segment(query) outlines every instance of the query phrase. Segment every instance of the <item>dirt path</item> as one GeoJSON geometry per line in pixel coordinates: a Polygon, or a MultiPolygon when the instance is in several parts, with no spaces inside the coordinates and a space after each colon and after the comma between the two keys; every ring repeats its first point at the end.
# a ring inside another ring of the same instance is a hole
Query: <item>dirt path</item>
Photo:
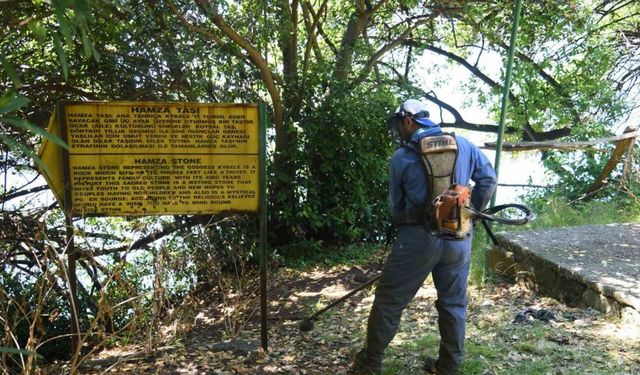
{"type": "MultiPolygon", "coordinates": [[[[81,373],[90,374],[112,373],[125,374],[343,374],[347,371],[351,353],[362,346],[369,309],[373,299],[372,290],[365,290],[344,304],[322,316],[311,332],[301,333],[298,328],[300,320],[288,320],[303,317],[354,287],[376,271],[374,265],[370,269],[338,268],[300,273],[283,272],[278,276],[277,285],[271,292],[270,351],[268,355],[259,350],[259,324],[255,318],[232,340],[223,340],[221,320],[210,300],[196,300],[179,315],[180,319],[164,327],[167,339],[152,352],[133,346],[113,349],[102,353],[84,366],[81,373]]],[[[517,282],[499,281],[482,288],[470,286],[466,354],[462,374],[640,374],[640,327],[626,327],[622,322],[609,320],[593,310],[570,309],[554,300],[537,295],[523,280],[517,282]]],[[[429,279],[404,314],[400,330],[389,349],[385,362],[385,374],[421,374],[422,361],[426,355],[434,356],[437,352],[438,333],[436,328],[435,291],[429,279]]]]}

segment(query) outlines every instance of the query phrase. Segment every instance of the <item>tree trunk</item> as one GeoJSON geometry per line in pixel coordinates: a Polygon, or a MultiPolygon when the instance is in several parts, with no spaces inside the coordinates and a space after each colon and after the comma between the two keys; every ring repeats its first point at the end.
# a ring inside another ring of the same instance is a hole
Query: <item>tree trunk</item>
{"type": "Polygon", "coordinates": [[[346,81],[351,70],[353,61],[354,47],[358,39],[361,35],[369,17],[369,13],[363,7],[359,7],[351,16],[344,34],[342,40],[339,53],[336,59],[335,77],[340,81],[346,81]]]}

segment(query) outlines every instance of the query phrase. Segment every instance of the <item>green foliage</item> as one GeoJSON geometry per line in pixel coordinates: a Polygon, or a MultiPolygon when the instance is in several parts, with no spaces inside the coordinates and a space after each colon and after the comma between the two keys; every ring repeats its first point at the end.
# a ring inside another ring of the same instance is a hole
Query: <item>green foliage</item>
{"type": "Polygon", "coordinates": [[[531,223],[526,226],[532,229],[583,225],[590,224],[608,224],[615,223],[636,222],[640,221],[640,209],[636,200],[635,204],[631,201],[592,201],[567,205],[565,201],[559,198],[555,198],[548,201],[537,201],[533,200],[529,203],[533,210],[537,213],[537,218],[531,223]]]}
{"type": "MultiPolygon", "coordinates": [[[[3,128],[8,125],[18,128],[39,136],[52,142],[67,150],[69,148],[64,141],[54,134],[52,134],[37,126],[23,119],[17,118],[10,115],[11,113],[16,111],[23,107],[28,103],[28,99],[12,92],[6,92],[0,99],[0,123],[3,128]]],[[[46,171],[49,169],[36,154],[25,145],[17,140],[7,131],[0,135],[0,140],[12,151],[23,155],[29,157],[37,163],[39,167],[46,171]]]]}
{"type": "MultiPolygon", "coordinates": [[[[236,259],[246,262],[252,261],[257,263],[259,259],[258,249],[256,244],[257,236],[258,223],[256,218],[252,216],[238,215],[210,226],[205,227],[206,231],[204,232],[209,238],[209,246],[212,246],[210,252],[218,253],[221,263],[222,269],[230,269],[233,265],[236,259]]],[[[194,240],[199,240],[195,237],[194,240]]]]}
{"type": "MultiPolygon", "coordinates": [[[[620,357],[620,352],[625,353],[624,348],[619,352],[620,345],[634,345],[633,338],[627,341],[603,334],[602,325],[615,325],[605,321],[594,323],[585,331],[581,327],[581,335],[575,335],[576,324],[559,316],[559,323],[553,324],[536,321],[525,324],[514,324],[510,322],[517,309],[522,308],[522,302],[508,295],[501,297],[499,307],[489,307],[486,311],[479,307],[468,316],[466,334],[464,360],[460,369],[460,374],[479,375],[488,373],[511,374],[536,374],[543,375],[552,373],[591,374],[622,374],[633,373],[637,366],[632,357],[620,357]]],[[[427,357],[437,357],[440,338],[434,321],[428,320],[418,327],[414,321],[403,321],[400,330],[401,334],[391,343],[383,364],[383,373],[387,375],[398,375],[416,372],[427,357]]],[[[589,309],[580,313],[588,316],[589,309]]],[[[481,299],[488,297],[481,292],[481,299]]]]}
{"type": "MultiPolygon", "coordinates": [[[[29,99],[15,93],[23,87],[23,82],[27,81],[27,86],[32,86],[35,82],[28,75],[24,76],[24,69],[34,62],[38,55],[33,53],[34,49],[53,45],[65,80],[69,78],[69,62],[66,48],[73,49],[73,41],[80,35],[86,51],[85,58],[99,58],[88,35],[89,23],[92,19],[90,0],[75,0],[72,5],[68,1],[55,0],[48,4],[37,2],[18,2],[6,5],[10,10],[8,14],[21,22],[20,26],[11,28],[12,36],[0,41],[0,62],[3,68],[0,72],[0,92],[2,96],[0,100],[0,121],[3,131],[0,141],[11,151],[34,160],[39,167],[46,171],[47,167],[28,145],[32,142],[24,142],[24,136],[38,135],[66,149],[66,144],[58,137],[45,131],[42,127],[20,117],[30,112],[27,106],[29,99]],[[9,114],[19,110],[22,112],[19,118],[9,114]],[[10,79],[11,85],[4,85],[6,76],[10,79]],[[18,56],[26,50],[27,56],[18,56]],[[51,19],[54,14],[56,23],[51,19]]],[[[7,19],[2,19],[4,25],[7,19]]]]}
{"type": "MultiPolygon", "coordinates": [[[[357,262],[376,256],[389,220],[387,193],[387,164],[394,147],[385,130],[383,119],[401,98],[399,85],[449,84],[434,68],[426,78],[416,74],[417,57],[430,46],[446,46],[471,63],[482,44],[483,54],[503,55],[511,20],[510,7],[490,2],[463,1],[458,3],[384,2],[366,21],[365,28],[347,36],[346,28],[360,12],[354,2],[329,1],[324,10],[314,3],[306,12],[298,8],[296,24],[286,15],[284,1],[215,1],[215,9],[184,0],[169,2],[54,0],[5,2],[0,18],[6,35],[0,41],[0,110],[5,168],[27,167],[42,136],[64,147],[62,141],[43,131],[56,100],[155,100],[207,102],[270,102],[270,89],[279,94],[282,103],[269,103],[284,113],[284,126],[269,130],[270,224],[279,224],[285,231],[270,225],[272,238],[287,244],[277,250],[283,263],[298,267],[357,262]],[[258,66],[253,55],[214,24],[213,10],[265,59],[265,66],[258,66]],[[348,61],[346,78],[335,78],[336,61],[348,61]],[[265,69],[273,74],[275,87],[266,87],[265,69]],[[421,26],[404,33],[407,27],[426,20],[421,26]],[[350,47],[344,44],[348,36],[355,39],[350,47]],[[340,53],[351,48],[353,53],[347,56],[340,53]]],[[[526,3],[523,13],[513,91],[518,98],[511,103],[510,124],[520,130],[525,123],[540,132],[571,127],[572,139],[581,140],[610,134],[610,127],[628,107],[614,78],[619,61],[634,51],[620,47],[619,35],[625,35],[627,24],[613,15],[602,18],[601,22],[617,21],[599,31],[598,16],[583,1],[526,3]]],[[[132,330],[112,335],[112,341],[129,339],[151,323],[153,280],[158,274],[156,261],[164,256],[165,308],[200,286],[247,288],[242,277],[251,277],[257,263],[255,220],[239,219],[211,222],[172,234],[163,244],[155,243],[132,254],[126,251],[97,256],[102,269],[80,269],[80,284],[92,285],[80,298],[87,311],[83,329],[99,315],[92,304],[115,309],[99,323],[132,330]]],[[[561,206],[564,199],[578,197],[606,161],[605,154],[549,153],[545,163],[559,178],[558,198],[547,204],[542,196],[530,197],[539,217],[533,225],[560,225],[630,216],[637,204],[630,195],[608,194],[627,206],[561,206]]],[[[81,249],[87,253],[122,245],[178,218],[84,219],[81,249]]],[[[58,317],[43,323],[44,337],[68,331],[69,310],[62,294],[48,302],[44,312],[58,317]]],[[[496,114],[501,79],[495,74],[496,86],[479,80],[468,85],[468,94],[496,114]]],[[[12,284],[8,275],[2,279],[13,296],[24,295],[24,306],[33,306],[35,274],[12,284]]],[[[479,281],[486,236],[477,227],[471,279],[479,281]]],[[[49,216],[48,233],[60,249],[64,247],[62,216],[58,210],[49,216]]],[[[67,341],[53,340],[57,353],[67,352],[67,341]]],[[[635,8],[628,7],[624,16],[633,14],[635,8]]],[[[31,223],[22,231],[33,232],[31,223]]],[[[456,63],[450,62],[441,72],[449,69],[456,63]]],[[[637,183],[629,188],[637,195],[637,183]]]]}
{"type": "Polygon", "coordinates": [[[558,183],[554,193],[569,200],[574,200],[581,196],[592,184],[609,159],[610,154],[599,152],[599,153],[575,151],[569,153],[560,151],[549,151],[543,163],[550,171],[556,175],[558,179],[558,183]]]}
{"type": "MultiPolygon", "coordinates": [[[[626,25],[615,12],[599,14],[594,14],[592,7],[584,2],[575,1],[571,2],[544,2],[527,4],[523,6],[518,35],[512,92],[507,119],[512,126],[522,128],[525,124],[540,132],[569,127],[578,140],[584,127],[595,127],[601,130],[608,129],[621,118],[621,113],[630,111],[632,103],[620,89],[623,83],[614,81],[614,72],[624,66],[624,55],[630,51],[622,46],[628,43],[615,36],[613,29],[633,29],[633,20],[626,25]]],[[[458,28],[466,31],[466,26],[471,25],[475,34],[462,33],[468,39],[447,40],[447,44],[459,55],[465,55],[469,45],[484,43],[485,38],[498,47],[494,50],[504,57],[506,50],[512,9],[508,7],[497,7],[493,4],[485,3],[469,7],[458,28]],[[491,18],[486,17],[487,12],[494,12],[491,18]]],[[[474,83],[468,86],[471,93],[486,92],[488,82],[476,78],[474,83]]],[[[498,119],[499,109],[498,100],[488,101],[486,96],[481,96],[481,103],[492,110],[494,118],[498,119]]],[[[501,93],[503,76],[491,87],[495,99],[501,93]]],[[[523,137],[519,132],[512,137],[523,137]]]]}
{"type": "Polygon", "coordinates": [[[299,181],[298,187],[299,205],[294,212],[284,212],[285,216],[290,218],[300,238],[319,240],[327,244],[361,240],[374,242],[382,237],[388,221],[387,177],[388,159],[394,148],[383,121],[385,115],[394,105],[393,96],[382,90],[368,90],[364,87],[348,93],[339,87],[316,108],[309,108],[301,119],[302,129],[299,181]]]}

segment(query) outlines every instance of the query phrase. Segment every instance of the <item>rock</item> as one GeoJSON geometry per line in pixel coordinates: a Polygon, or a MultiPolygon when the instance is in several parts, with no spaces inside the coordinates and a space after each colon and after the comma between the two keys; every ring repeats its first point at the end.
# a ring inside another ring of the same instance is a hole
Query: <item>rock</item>
{"type": "Polygon", "coordinates": [[[497,233],[501,246],[493,250],[495,261],[491,264],[495,270],[500,270],[499,264],[508,264],[509,274],[523,273],[536,283],[540,292],[558,299],[572,306],[594,308],[604,313],[611,314],[633,322],[640,313],[640,223],[625,224],[593,225],[517,232],[497,233]]]}

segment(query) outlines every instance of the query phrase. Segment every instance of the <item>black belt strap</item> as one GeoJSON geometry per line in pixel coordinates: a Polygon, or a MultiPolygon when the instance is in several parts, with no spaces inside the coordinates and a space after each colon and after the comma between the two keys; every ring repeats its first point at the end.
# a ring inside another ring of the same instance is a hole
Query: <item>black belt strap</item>
{"type": "Polygon", "coordinates": [[[414,207],[412,208],[393,212],[393,224],[397,227],[404,225],[424,225],[428,230],[433,231],[438,229],[435,219],[435,213],[433,207],[418,208],[420,207],[414,207]]]}

